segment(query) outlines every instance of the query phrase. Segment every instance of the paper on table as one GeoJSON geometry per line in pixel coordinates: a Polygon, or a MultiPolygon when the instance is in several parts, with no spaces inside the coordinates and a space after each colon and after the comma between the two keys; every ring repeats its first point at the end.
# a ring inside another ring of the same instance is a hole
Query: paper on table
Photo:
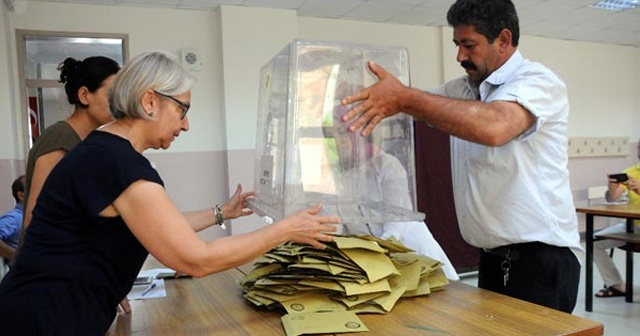
{"type": "Polygon", "coordinates": [[[131,290],[127,296],[128,300],[136,300],[156,298],[165,297],[167,296],[164,281],[163,279],[156,279],[156,275],[163,272],[168,272],[172,271],[171,269],[164,268],[160,269],[155,269],[140,271],[139,276],[150,276],[153,280],[151,284],[138,285],[134,285],[131,290]],[[142,294],[145,290],[155,284],[154,288],[148,291],[143,295],[142,294]]]}
{"type": "Polygon", "coordinates": [[[134,285],[131,290],[127,296],[128,300],[136,300],[156,298],[163,297],[167,297],[164,281],[163,279],[154,279],[151,284],[138,285],[134,285]],[[154,285],[156,286],[142,295],[144,291],[149,288],[154,285]]]}
{"type": "Polygon", "coordinates": [[[628,201],[627,200],[624,200],[620,201],[612,201],[610,202],[606,201],[601,204],[605,205],[623,205],[628,203],[628,201]]]}

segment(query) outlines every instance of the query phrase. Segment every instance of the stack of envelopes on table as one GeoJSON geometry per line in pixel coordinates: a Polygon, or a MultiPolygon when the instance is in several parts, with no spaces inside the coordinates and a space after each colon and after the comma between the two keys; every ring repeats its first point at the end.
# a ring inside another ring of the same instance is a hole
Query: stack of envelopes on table
{"type": "Polygon", "coordinates": [[[283,308],[289,313],[282,318],[288,336],[308,333],[320,333],[366,331],[364,324],[357,318],[356,313],[377,313],[384,314],[390,311],[401,297],[424,295],[443,288],[448,282],[440,262],[425,256],[419,255],[395,240],[383,240],[370,236],[338,236],[324,251],[309,246],[292,243],[283,244],[266,254],[255,263],[255,268],[240,281],[245,291],[245,298],[253,304],[270,308],[283,308]],[[323,321],[317,325],[312,322],[316,319],[323,321]]]}

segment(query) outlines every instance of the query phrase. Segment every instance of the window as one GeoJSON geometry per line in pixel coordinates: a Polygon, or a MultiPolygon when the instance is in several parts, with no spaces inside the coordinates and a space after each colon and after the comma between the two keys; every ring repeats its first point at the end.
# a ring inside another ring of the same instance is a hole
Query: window
{"type": "Polygon", "coordinates": [[[121,65],[128,59],[128,37],[124,34],[71,33],[17,30],[16,35],[17,42],[21,105],[23,113],[20,118],[23,120],[26,150],[30,149],[36,139],[45,128],[56,122],[67,118],[73,109],[68,102],[64,90],[64,84],[58,82],[59,76],[58,65],[68,57],[72,57],[79,60],[92,56],[105,56],[113,59],[121,65]]]}

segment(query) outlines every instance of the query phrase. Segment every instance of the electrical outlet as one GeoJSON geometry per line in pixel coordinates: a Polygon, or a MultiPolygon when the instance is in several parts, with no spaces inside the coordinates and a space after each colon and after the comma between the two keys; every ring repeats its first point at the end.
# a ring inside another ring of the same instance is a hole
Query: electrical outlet
{"type": "Polygon", "coordinates": [[[568,153],[569,157],[595,157],[618,156],[627,156],[629,153],[629,137],[573,137],[569,139],[568,153]]]}

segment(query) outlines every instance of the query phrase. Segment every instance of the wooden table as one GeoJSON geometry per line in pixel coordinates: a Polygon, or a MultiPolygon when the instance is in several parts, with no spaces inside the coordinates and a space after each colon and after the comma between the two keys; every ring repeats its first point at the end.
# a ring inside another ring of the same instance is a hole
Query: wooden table
{"type": "Polygon", "coordinates": [[[242,289],[235,281],[244,275],[237,268],[199,279],[191,278],[165,279],[165,284],[167,296],[163,298],[131,301],[132,314],[119,314],[109,330],[107,335],[230,335],[283,335],[284,333],[280,318],[282,314],[279,312],[255,309],[243,297],[242,289]]]}
{"type": "MultiPolygon", "coordinates": [[[[594,216],[612,217],[626,219],[626,228],[628,233],[632,233],[634,229],[633,227],[635,219],[640,219],[640,205],[618,204],[616,205],[595,205],[591,206],[577,207],[576,212],[586,214],[586,236],[585,240],[586,250],[586,269],[585,298],[585,310],[591,313],[593,304],[593,253],[594,231],[594,216]]],[[[626,296],[625,300],[628,302],[633,302],[633,252],[632,243],[628,243],[626,255],[626,296]]]]}
{"type": "MultiPolygon", "coordinates": [[[[388,315],[362,314],[358,315],[369,329],[369,333],[355,333],[346,335],[508,335],[578,335],[582,336],[603,335],[603,324],[484,290],[459,282],[448,284],[445,290],[433,293],[427,296],[401,299],[388,315]]],[[[241,287],[234,281],[244,275],[239,269],[233,269],[200,279],[189,278],[165,280],[167,297],[131,302],[133,311],[130,315],[119,315],[106,335],[285,335],[280,319],[285,311],[270,311],[256,308],[244,300],[241,287]]]]}

